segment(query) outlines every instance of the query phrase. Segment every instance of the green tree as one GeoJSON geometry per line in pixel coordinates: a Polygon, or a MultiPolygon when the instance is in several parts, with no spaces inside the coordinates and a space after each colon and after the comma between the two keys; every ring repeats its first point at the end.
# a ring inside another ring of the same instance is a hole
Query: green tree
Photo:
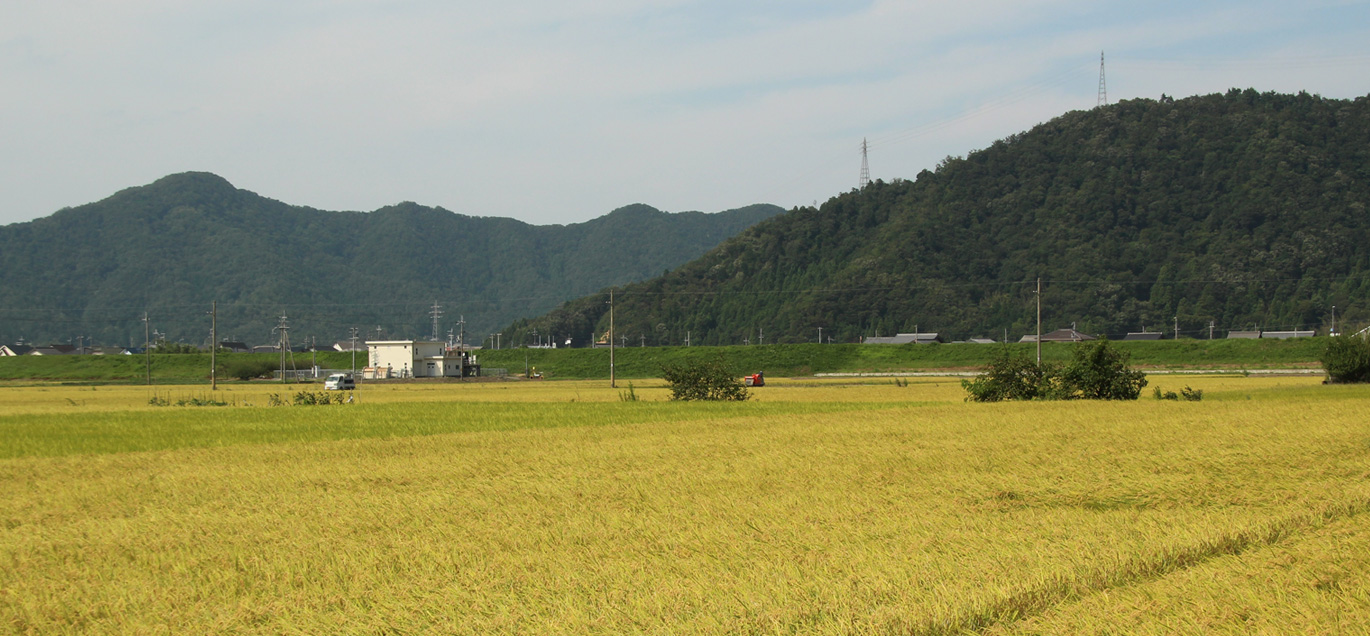
{"type": "Polygon", "coordinates": [[[672,365],[662,366],[663,377],[669,385],[672,393],[671,400],[678,400],[746,401],[750,396],[743,383],[729,366],[720,358],[703,360],[694,360],[672,365]]]}
{"type": "Polygon", "coordinates": [[[1330,339],[1320,359],[1322,365],[1327,375],[1327,381],[1333,383],[1355,383],[1370,382],[1370,342],[1353,336],[1341,335],[1330,339]]]}
{"type": "Polygon", "coordinates": [[[962,380],[962,386],[968,392],[967,401],[994,402],[1008,400],[1050,399],[1057,395],[1059,368],[1052,364],[1039,365],[1030,358],[1012,356],[1007,347],[1003,347],[987,367],[984,373],[971,380],[962,380]]]}
{"type": "Polygon", "coordinates": [[[1144,373],[1127,366],[1130,354],[1111,346],[1107,337],[1092,342],[1076,344],[1071,362],[1065,367],[1061,374],[1062,397],[1066,399],[1130,400],[1136,400],[1147,383],[1144,373]]]}

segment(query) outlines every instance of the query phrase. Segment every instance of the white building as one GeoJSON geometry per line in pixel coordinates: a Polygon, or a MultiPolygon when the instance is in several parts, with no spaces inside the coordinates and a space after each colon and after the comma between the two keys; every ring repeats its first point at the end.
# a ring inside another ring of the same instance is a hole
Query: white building
{"type": "Polygon", "coordinates": [[[369,355],[369,365],[364,371],[364,377],[368,379],[423,377],[466,377],[479,375],[479,365],[469,352],[448,348],[440,341],[404,340],[387,341],[367,341],[366,345],[369,355]]]}

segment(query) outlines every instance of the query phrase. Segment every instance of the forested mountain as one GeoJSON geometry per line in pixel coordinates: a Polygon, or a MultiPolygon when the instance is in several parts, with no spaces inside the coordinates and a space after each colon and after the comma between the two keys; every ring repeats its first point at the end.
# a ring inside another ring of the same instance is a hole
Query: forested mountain
{"type": "Polygon", "coordinates": [[[565,301],[611,285],[647,278],[696,257],[752,224],[784,210],[764,204],[710,215],[697,212],[668,214],[644,205],[630,205],[588,222],[566,225],[533,226],[513,219],[465,216],[408,202],[370,212],[332,212],[288,205],[235,187],[212,173],[183,173],[120,192],[99,202],[60,211],[46,218],[0,227],[0,343],[22,338],[39,343],[85,337],[98,343],[143,344],[143,313],[148,311],[150,327],[177,341],[199,344],[208,340],[210,301],[219,302],[219,335],[255,344],[271,342],[280,315],[286,314],[294,345],[313,334],[322,344],[347,338],[349,327],[361,328],[361,337],[387,337],[428,337],[432,331],[429,308],[435,301],[442,306],[442,337],[464,316],[467,341],[476,343],[516,317],[538,315],[565,301]]]}
{"type": "MultiPolygon", "coordinates": [[[[1370,322],[1370,234],[1370,99],[1341,100],[1235,90],[1180,100],[1133,100],[1062,116],[906,180],[882,182],[771,218],[665,276],[620,288],[616,294],[617,332],[631,344],[725,343],[758,342],[763,330],[766,343],[817,340],[819,327],[836,342],[916,330],[941,333],[948,338],[1020,336],[1035,331],[1035,280],[1041,276],[1044,331],[1074,325],[1082,332],[1119,335],[1146,328],[1206,338],[1211,323],[1218,338],[1233,329],[1327,329],[1334,304],[1341,324],[1370,322]]],[[[530,329],[584,338],[607,330],[606,290],[505,329],[516,338],[530,329]]]]}

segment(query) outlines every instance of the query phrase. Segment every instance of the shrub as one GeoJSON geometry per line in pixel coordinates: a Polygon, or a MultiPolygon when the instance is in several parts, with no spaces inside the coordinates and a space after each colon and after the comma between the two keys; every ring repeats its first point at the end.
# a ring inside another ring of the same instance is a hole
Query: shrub
{"type": "Polygon", "coordinates": [[[1341,335],[1330,339],[1319,360],[1327,375],[1327,381],[1333,383],[1359,383],[1370,382],[1370,342],[1353,336],[1341,335]]]}
{"type": "Polygon", "coordinates": [[[1057,382],[1058,367],[1049,364],[1040,366],[1027,357],[1013,357],[1005,346],[991,361],[984,373],[971,380],[962,380],[962,386],[968,392],[967,401],[988,402],[1011,400],[1049,399],[1056,397],[1059,392],[1057,382]]]}
{"type": "Polygon", "coordinates": [[[748,399],[750,396],[743,383],[721,358],[709,360],[695,360],[662,367],[663,378],[670,386],[672,400],[709,400],[740,401],[748,399]]]}
{"type": "Polygon", "coordinates": [[[1086,344],[1076,344],[1071,362],[1064,368],[1049,364],[1039,365],[1025,357],[1013,357],[1006,348],[996,355],[984,373],[971,380],[962,380],[962,386],[968,392],[967,401],[990,402],[1006,400],[1057,399],[1137,399],[1147,382],[1143,373],[1127,366],[1128,354],[1112,347],[1106,338],[1086,344]]]}
{"type": "Polygon", "coordinates": [[[156,346],[152,348],[151,353],[156,354],[193,354],[202,352],[198,348],[192,345],[184,343],[170,343],[162,341],[156,344],[156,346]]]}
{"type": "Polygon", "coordinates": [[[237,360],[221,365],[225,376],[245,381],[262,377],[270,377],[278,369],[279,363],[273,360],[261,359],[237,360]]]}
{"type": "Polygon", "coordinates": [[[1063,398],[1070,399],[1136,400],[1147,383],[1144,372],[1128,367],[1129,353],[1112,347],[1106,337],[1089,343],[1075,345],[1072,360],[1061,373],[1061,382],[1064,393],[1063,398]]]}
{"type": "Polygon", "coordinates": [[[1154,388],[1154,397],[1159,400],[1167,400],[1178,401],[1182,399],[1186,401],[1201,401],[1203,396],[1203,389],[1193,389],[1186,385],[1179,394],[1172,391],[1168,391],[1162,392],[1159,386],[1154,388]]]}

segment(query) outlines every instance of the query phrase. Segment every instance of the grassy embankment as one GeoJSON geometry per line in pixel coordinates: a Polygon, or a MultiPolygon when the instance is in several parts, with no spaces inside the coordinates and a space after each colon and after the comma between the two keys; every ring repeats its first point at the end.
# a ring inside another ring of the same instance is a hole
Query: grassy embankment
{"type": "MultiPolygon", "coordinates": [[[[778,381],[746,403],[704,405],[663,402],[665,390],[649,382],[637,389],[646,402],[627,403],[603,382],[396,385],[363,387],[357,404],[316,407],[252,407],[269,387],[236,385],[236,408],[149,407],[141,387],[0,387],[0,624],[17,633],[369,633],[379,631],[471,633],[959,633],[989,629],[1001,633],[1364,633],[1370,625],[1370,444],[1361,416],[1370,386],[1320,386],[1316,378],[1228,377],[1154,378],[1206,390],[1203,402],[972,404],[953,380],[778,381]]],[[[161,389],[168,394],[205,392],[192,386],[161,389]]]]}
{"type": "MultiPolygon", "coordinates": [[[[985,345],[961,344],[914,345],[806,344],[714,347],[617,348],[615,364],[619,378],[659,377],[660,366],[695,357],[722,356],[740,372],[750,373],[762,371],[772,376],[807,376],[817,373],[970,370],[981,368],[1006,345],[1015,355],[1035,356],[1035,344],[985,345]]],[[[1324,337],[1289,340],[1188,340],[1149,342],[1115,342],[1117,347],[1130,353],[1132,363],[1141,367],[1187,369],[1251,369],[1317,366],[1318,357],[1326,346],[1324,337]]],[[[608,351],[604,349],[517,349],[480,352],[480,361],[484,366],[507,368],[511,374],[522,374],[526,362],[551,378],[607,378],[608,351]]],[[[1043,343],[1043,359],[1050,361],[1068,361],[1073,343],[1043,343]]]]}
{"type": "MultiPolygon", "coordinates": [[[[1005,345],[919,345],[799,344],[754,346],[621,348],[616,350],[617,376],[626,379],[659,377],[661,365],[699,357],[722,356],[740,372],[764,372],[772,376],[806,376],[818,373],[839,373],[962,370],[981,368],[1005,345]]],[[[1131,353],[1134,365],[1153,368],[1192,369],[1255,369],[1317,366],[1317,358],[1325,346],[1324,337],[1292,340],[1189,340],[1150,342],[1117,342],[1117,346],[1131,353]]],[[[0,359],[0,381],[48,380],[95,383],[141,383],[146,380],[143,356],[26,356],[0,359]]],[[[604,349],[507,349],[478,351],[478,360],[487,368],[506,368],[510,374],[522,375],[526,364],[551,378],[568,379],[608,378],[608,351],[604,349]]],[[[153,384],[209,383],[209,354],[152,355],[153,384]]],[[[351,369],[350,353],[322,352],[318,357],[321,368],[351,369]]],[[[1045,360],[1068,360],[1073,343],[1045,343],[1042,351],[1045,360]]],[[[276,354],[222,354],[220,380],[227,379],[223,369],[238,360],[256,359],[276,362],[276,354]]],[[[1007,346],[1017,355],[1035,356],[1035,345],[1014,343],[1007,346]]],[[[309,354],[296,354],[297,369],[309,368],[309,354]]],[[[365,352],[358,354],[358,367],[367,365],[365,352]]]]}

